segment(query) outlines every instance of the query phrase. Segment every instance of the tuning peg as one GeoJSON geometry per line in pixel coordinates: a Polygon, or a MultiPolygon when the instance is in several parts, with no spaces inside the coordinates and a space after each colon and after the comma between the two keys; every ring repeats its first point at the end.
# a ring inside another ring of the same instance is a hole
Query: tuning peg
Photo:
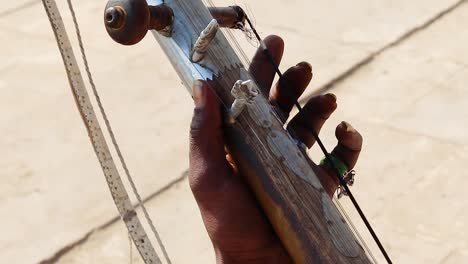
{"type": "Polygon", "coordinates": [[[104,20],[107,32],[117,42],[124,45],[132,45],[141,41],[149,30],[153,29],[166,36],[170,36],[172,28],[174,17],[172,9],[166,5],[150,6],[147,4],[146,0],[111,0],[107,3],[104,15],[104,20]]]}
{"type": "Polygon", "coordinates": [[[226,119],[228,124],[234,124],[237,118],[247,106],[255,103],[256,98],[259,94],[259,92],[251,80],[244,81],[240,80],[234,83],[231,93],[235,99],[232,105],[228,111],[227,110],[227,115],[226,119]]]}
{"type": "Polygon", "coordinates": [[[238,6],[230,6],[226,7],[210,7],[208,8],[210,12],[214,19],[216,19],[220,27],[226,28],[239,29],[243,29],[245,26],[246,14],[242,8],[238,6]]]}
{"type": "Polygon", "coordinates": [[[209,46],[214,39],[219,28],[218,22],[214,18],[201,33],[194,45],[194,46],[191,52],[190,59],[191,61],[196,63],[200,62],[204,58],[209,46]]]}

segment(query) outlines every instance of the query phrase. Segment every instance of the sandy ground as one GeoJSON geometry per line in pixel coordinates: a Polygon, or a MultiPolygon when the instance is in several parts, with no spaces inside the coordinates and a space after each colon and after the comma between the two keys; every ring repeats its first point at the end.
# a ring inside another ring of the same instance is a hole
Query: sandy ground
{"type": "MultiPolygon", "coordinates": [[[[336,143],[333,136],[334,126],[342,120],[349,120],[365,137],[364,151],[357,169],[359,176],[354,192],[396,263],[468,263],[468,204],[465,194],[468,174],[464,166],[468,158],[467,110],[468,100],[468,6],[465,1],[445,0],[362,0],[348,1],[328,0],[268,1],[242,1],[254,15],[257,26],[263,35],[274,33],[285,38],[286,48],[282,69],[304,60],[313,63],[315,79],[305,97],[326,87],[338,96],[339,108],[321,134],[329,149],[336,143]]],[[[104,179],[74,105],[54,38],[40,0],[5,1],[0,8],[0,156],[0,263],[38,263],[47,259],[49,263],[128,263],[132,255],[135,264],[140,262],[136,250],[130,251],[126,231],[119,220],[104,179]]],[[[75,3],[95,79],[124,154],[153,217],[174,263],[214,263],[213,252],[186,181],[187,163],[187,133],[193,104],[173,70],[151,35],[134,47],[122,47],[112,42],[101,25],[105,1],[82,0],[75,3]]],[[[64,1],[58,1],[67,25],[71,29],[70,17],[64,1]]],[[[313,149],[310,154],[316,159],[321,156],[313,149]]],[[[254,49],[244,43],[248,55],[254,49]]],[[[214,1],[223,6],[233,1],[214,1]]],[[[350,207],[348,213],[359,223],[350,207]]]]}

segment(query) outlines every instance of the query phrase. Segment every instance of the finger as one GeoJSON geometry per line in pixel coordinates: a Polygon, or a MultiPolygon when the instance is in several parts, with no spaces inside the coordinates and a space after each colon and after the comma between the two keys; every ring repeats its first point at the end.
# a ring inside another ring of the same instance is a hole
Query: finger
{"type": "Polygon", "coordinates": [[[325,95],[316,96],[310,99],[304,107],[291,121],[288,125],[288,130],[293,132],[295,137],[306,145],[310,148],[315,142],[314,131],[318,134],[322,127],[325,122],[336,109],[337,107],[336,100],[336,96],[333,94],[327,94],[325,95]]]}
{"type": "Polygon", "coordinates": [[[279,108],[280,116],[283,120],[284,123],[287,119],[292,108],[304,91],[309,84],[313,76],[312,71],[312,66],[306,62],[302,62],[288,69],[283,75],[281,79],[277,82],[275,86],[270,93],[270,101],[274,106],[279,108]]]}
{"type": "Polygon", "coordinates": [[[190,172],[189,176],[190,186],[197,202],[207,231],[215,247],[226,252],[233,251],[232,244],[238,244],[239,238],[244,238],[247,247],[258,248],[264,248],[277,238],[250,190],[241,177],[235,174],[227,161],[222,131],[222,121],[219,101],[206,82],[196,81],[193,88],[193,96],[195,103],[195,109],[190,131],[190,172]]]}
{"type": "Polygon", "coordinates": [[[190,174],[189,179],[192,190],[197,199],[204,194],[208,195],[212,190],[216,190],[217,186],[222,185],[227,177],[216,177],[219,175],[229,175],[231,170],[229,165],[225,158],[224,141],[222,131],[222,120],[219,101],[215,94],[206,82],[200,81],[195,81],[193,87],[193,96],[195,107],[190,133],[190,174]]]}
{"type": "MultiPolygon", "coordinates": [[[[272,64],[269,57],[265,53],[262,45],[260,45],[253,58],[249,68],[249,71],[252,76],[262,92],[263,92],[265,96],[268,96],[271,87],[274,79],[275,73],[275,68],[272,64]]],[[[284,47],[284,43],[282,39],[278,36],[274,35],[270,35],[263,40],[264,45],[268,51],[271,55],[275,64],[278,65],[280,64],[283,55],[284,47]]]]}
{"type": "Polygon", "coordinates": [[[346,164],[349,170],[353,169],[357,162],[362,148],[363,139],[360,133],[356,130],[348,123],[343,121],[340,125],[337,126],[335,133],[338,140],[338,144],[334,149],[332,153],[336,156],[342,161],[346,164]]]}

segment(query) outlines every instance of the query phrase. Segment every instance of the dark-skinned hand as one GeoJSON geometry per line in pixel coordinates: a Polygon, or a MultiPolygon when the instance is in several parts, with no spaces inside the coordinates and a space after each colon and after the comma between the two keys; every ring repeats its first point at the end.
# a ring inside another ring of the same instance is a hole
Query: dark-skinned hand
{"type": "MultiPolygon", "coordinates": [[[[206,82],[196,81],[193,88],[195,107],[190,136],[190,169],[189,182],[194,195],[200,209],[203,220],[214,247],[218,264],[243,263],[293,263],[259,205],[225,150],[225,140],[223,136],[223,122],[219,100],[206,82]]],[[[312,68],[309,63],[302,62],[288,69],[283,75],[292,90],[288,92],[278,83],[272,87],[275,71],[262,51],[258,50],[253,59],[249,71],[264,94],[269,95],[269,100],[286,122],[295,102],[305,90],[312,78],[312,68]],[[295,98],[291,98],[290,94],[294,94],[295,98]]],[[[336,98],[332,93],[311,98],[304,107],[302,111],[292,118],[288,126],[309,149],[315,142],[311,130],[319,132],[324,123],[337,107],[336,98]]],[[[338,143],[332,152],[352,169],[356,163],[362,146],[362,136],[347,122],[343,122],[336,127],[338,143]]],[[[315,165],[314,169],[328,193],[332,195],[338,186],[332,171],[323,166],[315,165]]],[[[284,47],[283,40],[277,36],[268,36],[264,42],[277,64],[281,63],[284,47]]]]}

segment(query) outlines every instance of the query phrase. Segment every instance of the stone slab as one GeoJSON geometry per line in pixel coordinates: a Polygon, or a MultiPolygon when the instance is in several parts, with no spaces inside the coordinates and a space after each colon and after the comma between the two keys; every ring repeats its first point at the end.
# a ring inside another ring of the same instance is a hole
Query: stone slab
{"type": "MultiPolygon", "coordinates": [[[[117,212],[75,106],[55,42],[41,5],[31,7],[37,14],[38,23],[46,25],[43,37],[19,31],[9,27],[1,27],[2,35],[8,36],[11,41],[2,43],[2,52],[0,86],[1,93],[0,102],[2,136],[0,142],[2,157],[9,157],[0,161],[3,194],[0,199],[1,216],[4,220],[0,231],[3,235],[0,239],[0,263],[33,263],[50,256],[66,245],[78,239],[90,230],[115,216],[117,212]]],[[[112,124],[130,169],[143,196],[148,196],[183,174],[188,166],[188,131],[192,107],[191,99],[183,88],[174,81],[177,77],[163,56],[153,56],[151,50],[155,50],[155,43],[148,38],[137,50],[127,49],[128,53],[115,59],[96,50],[89,54],[92,67],[98,69],[95,80],[112,124]],[[149,70],[161,68],[157,77],[149,70]]],[[[115,54],[125,54],[114,50],[115,54]]],[[[109,42],[112,47],[119,47],[109,42]]]]}
{"type": "MultiPolygon", "coordinates": [[[[158,229],[161,230],[161,237],[170,256],[172,263],[214,263],[215,259],[214,252],[205,230],[196,204],[190,191],[188,181],[185,180],[148,203],[147,208],[151,213],[158,229]]],[[[130,257],[133,263],[143,263],[135,248],[130,250],[128,235],[124,226],[121,222],[119,222],[103,230],[98,231],[91,235],[85,243],[76,247],[57,262],[66,264],[79,263],[130,263],[130,257]]]]}
{"type": "MultiPolygon", "coordinates": [[[[286,46],[282,68],[284,70],[304,60],[308,61],[314,66],[314,78],[311,87],[316,88],[323,86],[341,74],[366,57],[402,36],[407,32],[423,24],[444,10],[459,2],[452,0],[448,1],[432,0],[422,2],[401,0],[385,1],[364,0],[348,1],[333,0],[329,1],[291,1],[274,0],[266,2],[260,1],[244,1],[237,4],[244,4],[247,13],[251,15],[261,35],[278,34],[284,38],[286,46]]],[[[239,41],[248,54],[252,54],[255,47],[240,36],[239,41]]],[[[226,4],[224,0],[213,1],[220,5],[226,4]]],[[[310,94],[315,89],[311,89],[306,95],[310,94]]]]}

